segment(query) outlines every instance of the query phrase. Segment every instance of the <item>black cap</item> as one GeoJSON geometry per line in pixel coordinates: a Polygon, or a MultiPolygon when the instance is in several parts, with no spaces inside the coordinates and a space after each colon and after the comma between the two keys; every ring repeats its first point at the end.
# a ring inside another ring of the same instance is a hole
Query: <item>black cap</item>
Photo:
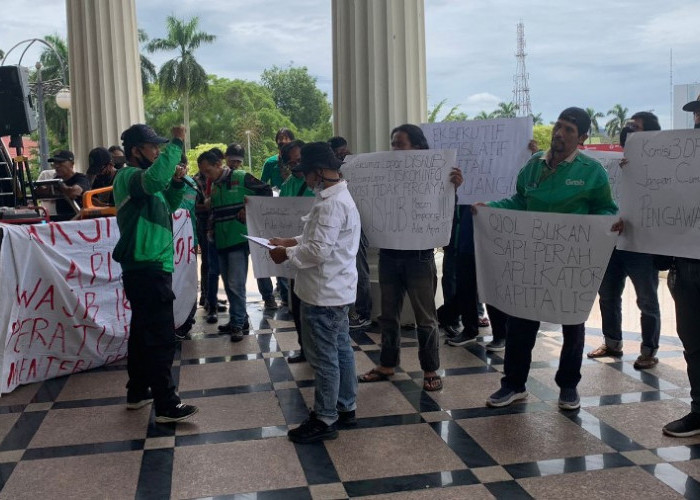
{"type": "Polygon", "coordinates": [[[161,144],[169,142],[168,138],[161,137],[157,135],[153,128],[144,124],[135,124],[124,131],[121,135],[121,139],[125,150],[129,152],[130,147],[140,144],[146,143],[161,144]]]}
{"type": "Polygon", "coordinates": [[[588,133],[590,128],[591,120],[589,115],[584,109],[577,107],[570,107],[562,111],[558,118],[559,119],[571,122],[577,126],[578,134],[580,136],[588,133]]]}
{"type": "Polygon", "coordinates": [[[106,148],[102,147],[98,147],[91,150],[89,154],[89,166],[86,174],[91,175],[95,175],[99,174],[106,165],[113,162],[112,156],[106,148]]]}
{"type": "Polygon", "coordinates": [[[74,162],[74,155],[71,151],[67,150],[59,150],[54,153],[53,156],[48,159],[48,162],[53,162],[51,163],[69,161],[74,162]]]}
{"type": "Polygon", "coordinates": [[[241,145],[233,143],[235,144],[230,144],[227,148],[225,153],[225,157],[230,157],[235,160],[244,161],[245,159],[245,149],[241,145]]]}
{"type": "Polygon", "coordinates": [[[691,101],[684,105],[682,109],[685,111],[692,112],[700,111],[700,94],[697,99],[693,101],[691,101]]]}
{"type": "Polygon", "coordinates": [[[337,158],[329,144],[325,142],[315,142],[304,145],[301,149],[301,160],[299,164],[291,169],[292,172],[301,172],[306,173],[318,169],[325,169],[338,170],[342,166],[343,162],[337,158]]]}

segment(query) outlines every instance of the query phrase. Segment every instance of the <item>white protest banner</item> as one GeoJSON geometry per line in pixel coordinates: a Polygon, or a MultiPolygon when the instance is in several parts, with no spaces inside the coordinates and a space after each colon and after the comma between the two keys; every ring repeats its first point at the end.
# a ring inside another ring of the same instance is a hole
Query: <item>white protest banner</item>
{"type": "Polygon", "coordinates": [[[589,149],[585,149],[580,152],[598,161],[606,170],[611,188],[613,199],[617,202],[619,199],[619,195],[621,180],[621,171],[620,162],[623,158],[623,153],[615,151],[605,151],[589,149]]]}
{"type": "Polygon", "coordinates": [[[619,203],[625,226],[618,245],[620,249],[645,253],[700,259],[700,130],[671,130],[660,132],[638,132],[628,135],[625,152],[628,163],[623,169],[619,203]]]}
{"type": "MultiPolygon", "coordinates": [[[[79,221],[25,226],[2,225],[3,238],[0,247],[0,280],[6,293],[0,304],[0,333],[3,337],[4,350],[0,352],[1,374],[0,393],[11,392],[16,386],[78,372],[97,367],[126,357],[130,317],[130,307],[121,282],[121,266],[112,258],[112,251],[120,235],[115,217],[79,221]]],[[[180,210],[174,217],[175,272],[173,278],[173,288],[177,298],[174,308],[177,327],[184,322],[196,300],[197,286],[196,261],[191,223],[188,211],[180,210]]]]}
{"type": "Polygon", "coordinates": [[[457,165],[462,171],[464,182],[457,192],[458,204],[469,204],[499,200],[515,193],[517,174],[530,158],[531,152],[526,148],[533,135],[533,123],[530,117],[508,119],[478,120],[459,122],[448,122],[421,124],[423,130],[431,149],[456,150],[457,165]]]}
{"type": "MultiPolygon", "coordinates": [[[[246,222],[249,235],[267,239],[275,237],[281,237],[285,238],[294,237],[302,234],[304,226],[303,216],[307,215],[310,211],[315,198],[311,197],[270,197],[252,196],[246,198],[246,222]]],[[[275,264],[270,257],[269,250],[258,244],[249,245],[254,275],[257,278],[273,277],[273,276],[294,278],[294,272],[287,263],[275,264]]]]}
{"type": "Polygon", "coordinates": [[[450,171],[455,165],[455,151],[431,150],[406,150],[361,154],[347,157],[341,171],[360,214],[362,227],[371,247],[388,249],[417,250],[446,246],[450,240],[455,201],[455,187],[450,181],[450,171]]]}
{"type": "Polygon", "coordinates": [[[491,208],[480,206],[474,218],[474,229],[478,291],[480,299],[512,316],[558,324],[577,324],[585,322],[590,312],[617,238],[617,233],[609,231],[617,216],[563,214],[520,211],[491,208]]]}

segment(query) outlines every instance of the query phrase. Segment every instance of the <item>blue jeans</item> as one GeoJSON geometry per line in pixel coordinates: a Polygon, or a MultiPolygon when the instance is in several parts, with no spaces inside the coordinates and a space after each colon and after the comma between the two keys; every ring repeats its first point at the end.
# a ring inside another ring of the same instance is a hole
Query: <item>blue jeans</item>
{"type": "Polygon", "coordinates": [[[288,304],[290,299],[289,290],[289,279],[284,277],[277,277],[277,285],[280,296],[281,301],[288,304]]]}
{"type": "Polygon", "coordinates": [[[206,297],[209,309],[209,312],[217,312],[217,299],[219,284],[219,278],[220,274],[218,253],[215,244],[212,242],[208,242],[207,248],[208,260],[207,276],[206,285],[207,283],[206,297]]]}
{"type": "Polygon", "coordinates": [[[654,267],[652,255],[614,249],[599,290],[599,302],[602,319],[602,328],[605,339],[605,344],[612,349],[621,350],[623,345],[621,325],[622,321],[622,295],[625,285],[625,279],[628,275],[635,289],[638,307],[641,312],[641,331],[642,337],[641,354],[653,356],[659,348],[660,326],[660,312],[657,293],[658,285],[658,270],[654,267]]]}
{"type": "Polygon", "coordinates": [[[314,409],[318,418],[328,425],[337,421],[339,412],[356,410],[357,379],[356,375],[354,354],[350,343],[348,314],[349,306],[316,306],[301,301],[301,314],[302,336],[305,356],[315,371],[315,396],[314,409]]]}
{"type": "Polygon", "coordinates": [[[357,291],[356,301],[354,307],[356,313],[363,319],[371,319],[372,307],[371,287],[370,278],[370,271],[367,259],[368,240],[365,234],[361,230],[361,234],[356,261],[356,266],[358,274],[357,291]]]}
{"type": "Polygon", "coordinates": [[[258,289],[264,301],[274,300],[274,292],[272,284],[271,278],[258,278],[257,281],[258,289]]]}
{"type": "Polygon", "coordinates": [[[221,273],[229,304],[230,323],[232,327],[242,327],[245,323],[247,317],[246,308],[246,284],[248,268],[248,261],[249,249],[247,245],[239,245],[233,249],[225,252],[219,253],[218,257],[221,273]]]}

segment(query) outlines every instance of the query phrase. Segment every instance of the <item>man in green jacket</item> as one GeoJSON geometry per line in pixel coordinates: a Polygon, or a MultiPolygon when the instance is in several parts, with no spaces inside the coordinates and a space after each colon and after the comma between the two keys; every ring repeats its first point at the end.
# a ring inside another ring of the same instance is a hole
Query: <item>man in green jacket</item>
{"type": "Polygon", "coordinates": [[[135,410],[154,402],[157,423],[175,422],[188,418],[198,411],[197,407],[182,403],[176,393],[171,371],[176,346],[173,310],[174,294],[172,288],[172,274],[174,270],[174,255],[172,221],[172,213],[178,209],[183,197],[185,168],[178,166],[183,151],[184,127],[173,127],[173,141],[158,136],[151,127],[136,123],[121,134],[128,165],[119,170],[113,184],[120,238],[113,252],[114,259],[121,264],[124,290],[132,311],[128,344],[128,358],[127,409],[135,410]],[[169,143],[163,151],[159,151],[159,144],[169,143]]]}
{"type": "MultiPolygon", "coordinates": [[[[618,209],[613,200],[607,174],[602,165],[581,153],[577,147],[586,140],[591,121],[585,110],[572,106],[561,113],[553,129],[550,149],[545,152],[536,153],[522,169],[518,175],[515,194],[509,198],[487,204],[492,207],[519,210],[580,214],[616,214],[618,209]]],[[[506,406],[517,400],[526,398],[528,394],[525,387],[531,363],[531,352],[534,347],[540,322],[514,317],[509,317],[504,364],[504,376],[501,380],[501,388],[487,399],[487,406],[498,407],[506,406]]],[[[563,343],[559,366],[555,379],[560,388],[559,407],[565,410],[574,410],[581,406],[576,387],[581,377],[580,371],[584,346],[585,324],[563,325],[563,343]]],[[[615,225],[612,230],[621,229],[615,225]]]]}

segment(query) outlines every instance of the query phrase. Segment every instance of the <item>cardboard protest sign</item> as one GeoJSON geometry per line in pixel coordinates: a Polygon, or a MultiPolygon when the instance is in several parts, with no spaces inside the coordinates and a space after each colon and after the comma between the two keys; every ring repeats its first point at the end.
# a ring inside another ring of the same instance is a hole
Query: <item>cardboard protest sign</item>
{"type": "MultiPolygon", "coordinates": [[[[275,237],[294,237],[302,234],[304,226],[303,216],[307,215],[310,211],[315,199],[311,197],[269,197],[254,196],[246,198],[246,222],[249,235],[268,239],[275,237]]],[[[260,245],[249,244],[254,276],[258,278],[277,276],[294,278],[294,271],[288,263],[276,264],[270,258],[269,250],[260,245]]]]}
{"type": "Polygon", "coordinates": [[[455,165],[455,151],[429,150],[411,150],[362,154],[347,157],[341,171],[348,183],[348,187],[360,214],[363,230],[371,246],[377,248],[409,250],[419,250],[445,246],[449,243],[455,202],[455,187],[450,181],[450,171],[455,165]]]}
{"type": "Polygon", "coordinates": [[[598,161],[604,167],[607,172],[613,198],[617,203],[619,200],[619,195],[621,180],[621,171],[620,162],[623,158],[623,153],[616,151],[605,151],[589,149],[586,149],[580,152],[598,161]]]}
{"type": "MultiPolygon", "coordinates": [[[[0,334],[3,338],[4,351],[0,351],[1,380],[0,391],[5,394],[20,385],[94,368],[126,357],[131,310],[121,282],[121,266],[113,260],[112,252],[120,235],[115,217],[79,221],[25,226],[2,225],[3,237],[0,246],[0,280],[5,290],[4,299],[0,303],[0,334]]],[[[181,209],[173,217],[175,256],[175,272],[173,278],[173,288],[177,298],[174,305],[176,327],[184,322],[196,300],[197,286],[196,260],[191,222],[187,211],[181,209]]]]}
{"type": "Polygon", "coordinates": [[[533,135],[533,122],[530,116],[510,119],[476,120],[460,122],[422,123],[421,127],[432,149],[456,150],[457,166],[461,169],[465,182],[457,189],[458,204],[468,204],[498,200],[514,194],[518,171],[526,164],[532,153],[526,148],[533,135]]]}
{"type": "Polygon", "coordinates": [[[560,324],[576,324],[585,322],[589,315],[617,238],[617,233],[609,231],[617,216],[563,214],[532,212],[479,207],[474,219],[474,230],[478,287],[480,299],[512,316],[560,324]]]}
{"type": "Polygon", "coordinates": [[[617,248],[637,252],[700,259],[700,130],[671,130],[660,132],[636,132],[628,136],[624,154],[629,163],[623,168],[620,192],[620,215],[626,223],[617,248]]]}

